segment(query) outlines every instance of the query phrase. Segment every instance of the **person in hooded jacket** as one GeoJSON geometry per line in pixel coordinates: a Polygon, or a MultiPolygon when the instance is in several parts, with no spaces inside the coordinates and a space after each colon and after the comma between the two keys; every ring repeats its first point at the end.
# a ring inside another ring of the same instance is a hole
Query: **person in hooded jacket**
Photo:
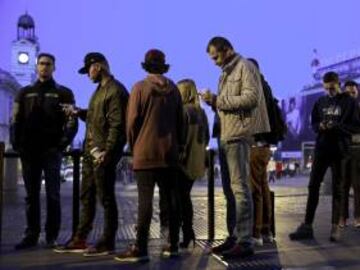
{"type": "Polygon", "coordinates": [[[147,52],[142,66],[148,73],[146,78],[136,83],[132,89],[128,105],[127,124],[127,137],[130,148],[133,154],[133,168],[138,190],[138,215],[136,243],[123,252],[117,255],[114,259],[123,262],[131,262],[148,261],[148,237],[152,217],[154,188],[157,183],[162,198],[166,202],[169,224],[169,235],[170,245],[164,246],[162,252],[163,256],[171,257],[178,255],[179,228],[179,217],[177,187],[177,179],[180,148],[183,143],[183,108],[179,90],[171,80],[163,75],[169,70],[169,65],[165,63],[165,56],[163,52],[153,48],[147,52]]]}

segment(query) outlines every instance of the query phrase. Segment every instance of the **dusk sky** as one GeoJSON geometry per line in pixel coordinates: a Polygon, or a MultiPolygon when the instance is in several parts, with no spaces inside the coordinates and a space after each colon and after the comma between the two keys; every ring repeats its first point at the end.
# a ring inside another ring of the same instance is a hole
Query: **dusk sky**
{"type": "Polygon", "coordinates": [[[357,32],[360,4],[359,0],[343,0],[339,1],[319,0],[226,0],[222,1],[200,0],[66,0],[59,1],[43,0],[0,0],[0,68],[10,70],[11,43],[16,37],[16,26],[18,18],[27,11],[34,18],[36,29],[42,51],[53,53],[57,59],[57,69],[55,75],[56,81],[73,89],[78,104],[83,107],[87,106],[88,100],[95,87],[86,76],[81,76],[76,72],[82,64],[84,55],[90,51],[99,51],[105,54],[110,63],[113,74],[130,89],[134,82],[146,76],[140,65],[143,60],[145,52],[150,48],[159,48],[166,53],[167,61],[171,66],[168,76],[175,81],[188,77],[193,78],[200,89],[209,88],[215,92],[220,71],[210,60],[205,51],[207,43],[212,36],[221,35],[228,38],[239,53],[247,57],[257,58],[264,74],[277,97],[286,97],[300,91],[302,87],[312,81],[310,63],[313,57],[313,48],[317,49],[321,57],[333,57],[360,48],[360,37],[357,32]]]}

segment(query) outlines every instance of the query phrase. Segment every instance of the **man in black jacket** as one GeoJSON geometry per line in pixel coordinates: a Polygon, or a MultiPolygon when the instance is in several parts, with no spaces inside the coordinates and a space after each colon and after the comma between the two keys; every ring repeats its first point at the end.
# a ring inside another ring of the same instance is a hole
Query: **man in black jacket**
{"type": "Polygon", "coordinates": [[[341,164],[347,155],[351,139],[351,135],[359,130],[359,108],[355,100],[345,93],[340,93],[340,84],[338,75],[334,72],[327,72],[323,78],[323,85],[328,95],[319,98],[313,107],[311,120],[313,129],[317,134],[315,148],[314,161],[312,167],[308,189],[309,191],[306,209],[305,221],[297,229],[297,230],[289,235],[291,240],[313,239],[313,230],[312,225],[318,203],[320,186],[328,167],[330,167],[332,172],[332,185],[333,191],[332,214],[332,225],[330,237],[330,241],[338,241],[340,237],[339,222],[341,209],[340,204],[343,194],[341,186],[342,177],[341,164]]]}
{"type": "Polygon", "coordinates": [[[128,93],[125,87],[111,75],[108,62],[104,55],[98,52],[91,52],[86,55],[84,59],[84,65],[79,71],[80,74],[87,74],[90,80],[98,85],[90,100],[88,110],[82,110],[78,108],[68,114],[79,117],[86,122],[86,131],[82,172],[81,195],[82,208],[79,224],[75,233],[63,246],[56,247],[54,251],[60,253],[84,253],[83,256],[96,256],[107,255],[114,252],[116,232],[118,227],[118,213],[115,195],[116,166],[122,154],[123,148],[126,142],[125,127],[125,120],[128,97],[128,93]],[[88,247],[86,241],[88,236],[92,229],[96,211],[96,201],[97,197],[104,209],[104,227],[102,236],[96,242],[94,246],[88,247]]]}
{"type": "Polygon", "coordinates": [[[38,240],[41,229],[40,212],[40,193],[42,178],[44,172],[47,203],[47,218],[45,227],[47,244],[51,246],[54,244],[59,232],[61,220],[60,193],[60,171],[62,156],[62,152],[71,142],[77,131],[77,120],[66,116],[62,110],[61,104],[74,104],[75,102],[73,94],[71,90],[63,86],[57,84],[53,78],[53,73],[55,69],[55,58],[52,54],[43,53],[38,56],[36,65],[38,77],[37,81],[32,85],[22,88],[15,99],[13,116],[11,128],[11,139],[14,150],[18,151],[21,159],[24,183],[27,195],[26,200],[26,207],[27,227],[25,232],[25,236],[20,243],[15,246],[16,249],[23,249],[32,247],[37,245],[38,240]]]}

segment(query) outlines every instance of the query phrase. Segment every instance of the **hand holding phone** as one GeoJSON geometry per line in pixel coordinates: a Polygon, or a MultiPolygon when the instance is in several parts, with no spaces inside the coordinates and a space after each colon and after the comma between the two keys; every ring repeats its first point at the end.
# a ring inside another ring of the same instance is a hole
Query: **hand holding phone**
{"type": "Polygon", "coordinates": [[[60,104],[60,105],[66,116],[77,116],[79,112],[79,108],[78,108],[73,104],[64,103],[60,104]]]}

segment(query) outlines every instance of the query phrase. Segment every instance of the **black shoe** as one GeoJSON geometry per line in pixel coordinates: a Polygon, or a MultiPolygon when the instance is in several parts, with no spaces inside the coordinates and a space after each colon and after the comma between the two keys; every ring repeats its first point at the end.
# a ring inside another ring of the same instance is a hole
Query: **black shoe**
{"type": "Polygon", "coordinates": [[[254,254],[254,251],[252,247],[244,247],[239,244],[236,244],[232,249],[225,251],[222,253],[222,257],[225,259],[230,259],[243,258],[251,256],[254,254]]]}
{"type": "Polygon", "coordinates": [[[290,240],[294,241],[299,240],[312,239],[314,238],[313,233],[313,229],[311,225],[309,225],[302,223],[296,230],[295,232],[289,234],[289,236],[290,240]]]}
{"type": "Polygon", "coordinates": [[[190,243],[192,242],[193,249],[195,246],[195,236],[194,232],[191,233],[187,235],[185,234],[184,233],[183,242],[182,241],[179,245],[179,247],[182,249],[187,249],[190,243]]]}
{"type": "Polygon", "coordinates": [[[229,237],[225,240],[225,242],[219,245],[212,248],[211,251],[212,253],[219,254],[223,253],[225,251],[232,249],[235,245],[236,244],[234,239],[229,237]]]}
{"type": "Polygon", "coordinates": [[[22,239],[21,242],[15,245],[15,250],[20,250],[32,248],[38,245],[38,240],[39,239],[30,237],[26,237],[22,239]]]}
{"type": "Polygon", "coordinates": [[[341,236],[340,227],[338,225],[334,224],[333,224],[331,229],[330,236],[329,240],[332,242],[337,242],[339,241],[341,236]]]}
{"type": "Polygon", "coordinates": [[[58,246],[58,244],[56,240],[57,239],[47,239],[46,241],[45,248],[53,249],[54,248],[58,246]]]}

